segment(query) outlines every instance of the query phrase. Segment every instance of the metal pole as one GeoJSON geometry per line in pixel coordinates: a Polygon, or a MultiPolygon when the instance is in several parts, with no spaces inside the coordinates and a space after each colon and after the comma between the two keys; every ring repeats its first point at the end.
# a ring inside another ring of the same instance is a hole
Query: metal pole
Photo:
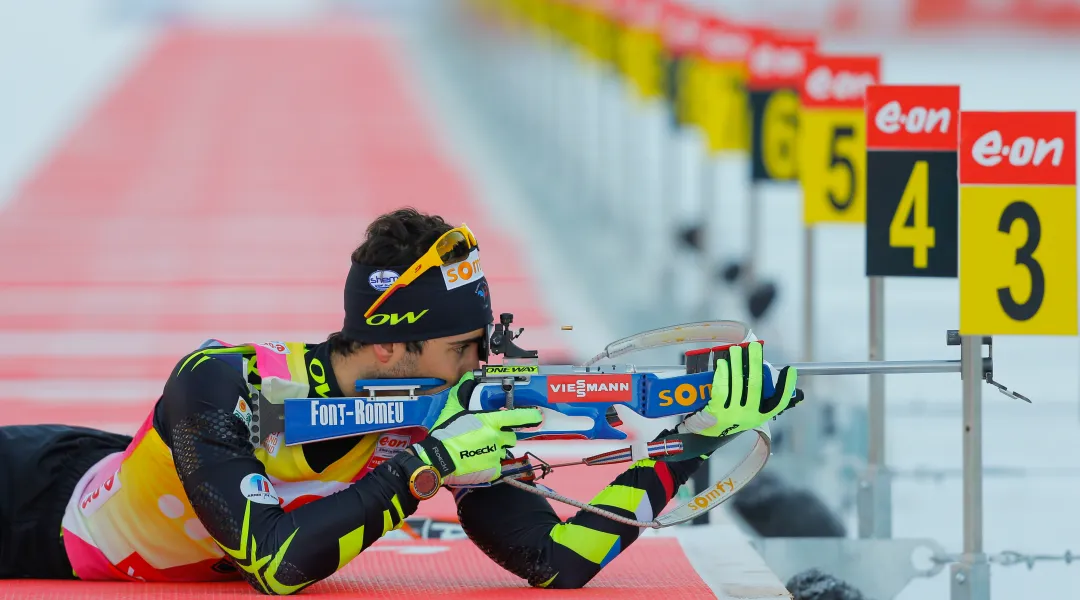
{"type": "Polygon", "coordinates": [[[760,185],[755,182],[751,181],[750,186],[748,213],[747,252],[744,262],[745,273],[740,277],[743,283],[744,289],[749,290],[753,288],[757,281],[756,266],[756,256],[759,246],[759,236],[758,227],[760,220],[759,193],[760,185]]]}
{"type": "MultiPolygon", "coordinates": [[[[777,369],[787,366],[798,368],[798,377],[836,375],[903,374],[943,373],[960,373],[962,360],[919,360],[915,361],[835,362],[793,363],[772,365],[777,369]]],[[[637,373],[664,372],[680,369],[678,365],[632,365],[632,371],[637,373]]]]}
{"type": "Polygon", "coordinates": [[[961,336],[961,351],[963,394],[963,553],[960,563],[951,565],[951,600],[990,600],[990,581],[989,562],[983,551],[982,460],[982,448],[981,387],[982,379],[981,336],[961,336]]]}
{"type": "Polygon", "coordinates": [[[716,161],[706,143],[701,167],[700,194],[700,219],[698,224],[701,247],[700,256],[705,271],[703,279],[703,291],[698,316],[699,320],[708,320],[716,308],[713,301],[716,295],[715,256],[719,255],[715,250],[713,240],[719,238],[718,232],[713,230],[710,216],[719,212],[716,181],[716,161]]]}
{"type": "MultiPolygon", "coordinates": [[[[885,385],[884,374],[872,373],[869,377],[869,395],[868,418],[869,422],[867,468],[859,483],[858,496],[858,526],[860,538],[876,538],[883,539],[891,537],[891,483],[886,463],[886,430],[885,385]]],[[[871,361],[884,361],[884,277],[869,277],[869,312],[870,320],[869,357],[871,361]]]]}
{"type": "MultiPolygon", "coordinates": [[[[803,324],[802,355],[804,362],[811,363],[814,358],[814,301],[813,297],[814,283],[814,227],[805,224],[804,235],[803,266],[804,270],[803,293],[803,311],[802,320],[803,324]]],[[[815,412],[819,409],[815,407],[809,411],[802,412],[792,417],[792,440],[790,453],[798,473],[807,474],[813,470],[816,463],[816,450],[818,446],[815,434],[819,425],[815,412]]],[[[810,385],[805,385],[803,390],[809,394],[810,385]]],[[[756,204],[756,199],[751,197],[752,204],[756,204]]]]}
{"type": "Polygon", "coordinates": [[[558,124],[556,130],[556,150],[558,158],[560,187],[559,195],[562,212],[562,217],[566,218],[574,212],[577,206],[575,202],[575,193],[578,182],[574,162],[568,152],[568,140],[573,139],[575,133],[573,129],[573,116],[574,92],[571,80],[571,71],[566,63],[565,49],[556,46],[557,94],[558,116],[558,124]]]}
{"type": "Polygon", "coordinates": [[[598,61],[594,73],[594,112],[592,116],[594,124],[593,154],[590,160],[590,167],[596,170],[595,178],[593,182],[591,201],[595,209],[599,209],[601,218],[610,223],[611,215],[608,209],[605,195],[608,173],[604,165],[606,131],[605,110],[604,106],[606,85],[608,75],[607,65],[598,61]]]}
{"type": "MultiPolygon", "coordinates": [[[[547,154],[544,158],[544,181],[561,181],[560,154],[558,150],[559,135],[559,98],[557,58],[557,42],[554,38],[554,34],[550,29],[546,29],[543,36],[544,44],[542,51],[544,64],[546,91],[545,97],[546,103],[546,125],[544,133],[544,150],[547,154]]],[[[561,212],[560,201],[557,197],[552,203],[555,212],[561,212]]],[[[558,190],[557,195],[562,196],[562,190],[558,190]]]]}
{"type": "Polygon", "coordinates": [[[960,373],[962,360],[923,360],[921,361],[886,361],[864,362],[838,362],[792,363],[787,366],[797,367],[799,376],[822,375],[867,375],[876,373],[885,374],[942,373],[960,373]]]}
{"type": "MultiPolygon", "coordinates": [[[[680,253],[675,242],[676,227],[672,226],[680,220],[679,207],[683,204],[682,193],[684,187],[681,183],[683,163],[682,159],[681,128],[678,122],[678,102],[664,102],[662,132],[663,146],[666,156],[659,162],[661,188],[659,196],[654,200],[662,207],[671,207],[670,212],[675,214],[675,218],[668,218],[655,224],[667,247],[665,252],[673,259],[661,262],[658,281],[665,292],[662,301],[663,305],[670,306],[676,303],[677,298],[685,294],[685,290],[677,289],[677,278],[674,272],[674,265],[680,253]]],[[[669,69],[667,76],[672,76],[669,69]]]]}
{"type": "Polygon", "coordinates": [[[803,323],[802,356],[804,362],[812,362],[814,354],[814,299],[813,295],[814,289],[814,250],[815,246],[814,237],[814,227],[807,225],[804,229],[804,249],[803,256],[804,260],[803,313],[803,323]]]}

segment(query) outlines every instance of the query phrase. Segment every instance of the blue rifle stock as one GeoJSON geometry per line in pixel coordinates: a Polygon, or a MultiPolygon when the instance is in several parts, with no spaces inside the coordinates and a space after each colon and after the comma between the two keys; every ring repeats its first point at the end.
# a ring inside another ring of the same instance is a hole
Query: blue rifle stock
{"type": "MultiPolygon", "coordinates": [[[[583,372],[571,366],[546,366],[512,366],[519,374],[508,373],[505,366],[489,366],[477,374],[478,385],[469,401],[468,410],[495,410],[508,407],[537,407],[545,414],[545,423],[535,431],[517,431],[518,440],[561,439],[622,440],[629,436],[617,428],[619,421],[613,407],[621,405],[645,418],[653,419],[693,413],[709,401],[713,371],[690,374],[676,371],[633,373],[594,368],[583,372]],[[569,428],[560,427],[563,417],[578,419],[580,426],[569,428]],[[580,400],[556,401],[551,398],[557,393],[560,400],[569,396],[580,400]]],[[[356,381],[356,389],[368,391],[368,395],[339,398],[288,398],[284,404],[284,438],[288,445],[417,427],[431,429],[448,398],[449,389],[430,395],[415,392],[446,385],[441,379],[424,379],[381,379],[356,381]]],[[[773,383],[769,367],[765,365],[763,376],[764,396],[773,394],[773,383]]]]}

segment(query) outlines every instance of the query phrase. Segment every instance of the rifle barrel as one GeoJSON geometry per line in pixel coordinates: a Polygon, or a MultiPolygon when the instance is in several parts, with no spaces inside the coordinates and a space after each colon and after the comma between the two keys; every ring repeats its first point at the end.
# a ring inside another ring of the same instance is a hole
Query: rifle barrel
{"type": "MultiPolygon", "coordinates": [[[[897,361],[886,360],[884,361],[849,362],[817,362],[789,363],[788,366],[797,367],[800,376],[839,375],[893,374],[932,373],[959,373],[961,369],[961,360],[931,360],[897,361]]],[[[622,373],[629,369],[633,372],[644,373],[658,373],[683,371],[686,367],[682,365],[623,365],[613,370],[607,370],[602,372],[622,373]]],[[[561,371],[574,372],[574,367],[556,367],[561,371]]],[[[774,368],[782,368],[784,364],[775,364],[774,368]]],[[[984,361],[989,360],[985,356],[984,361]]]]}
{"type": "Polygon", "coordinates": [[[811,375],[886,374],[935,373],[958,373],[961,369],[961,360],[922,360],[920,361],[880,361],[858,362],[827,362],[793,363],[787,365],[797,368],[800,376],[811,375]]]}

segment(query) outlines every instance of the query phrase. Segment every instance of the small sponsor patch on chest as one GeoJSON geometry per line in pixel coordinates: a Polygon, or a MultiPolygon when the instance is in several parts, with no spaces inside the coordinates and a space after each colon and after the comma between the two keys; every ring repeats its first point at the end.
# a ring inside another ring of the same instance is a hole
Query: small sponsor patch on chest
{"type": "Polygon", "coordinates": [[[233,415],[241,419],[249,429],[252,421],[252,413],[251,408],[247,401],[242,397],[240,397],[234,409],[233,415]]]}

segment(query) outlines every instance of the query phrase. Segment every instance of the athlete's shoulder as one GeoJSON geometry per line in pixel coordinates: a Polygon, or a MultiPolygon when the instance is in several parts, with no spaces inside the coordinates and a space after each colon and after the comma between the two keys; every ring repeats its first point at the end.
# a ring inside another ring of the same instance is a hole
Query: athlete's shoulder
{"type": "Polygon", "coordinates": [[[241,346],[223,346],[213,345],[208,342],[180,357],[175,364],[170,378],[173,379],[190,375],[196,372],[218,371],[218,367],[224,365],[229,367],[228,371],[233,371],[242,378],[245,371],[245,365],[254,355],[253,348],[241,346]],[[205,369],[199,368],[208,363],[213,364],[215,368],[205,369]]]}
{"type": "Polygon", "coordinates": [[[228,347],[210,344],[203,344],[178,359],[164,384],[162,393],[154,409],[154,426],[165,443],[171,446],[174,427],[208,426],[222,422],[239,409],[250,414],[246,404],[250,397],[250,389],[244,378],[250,350],[242,347],[228,347]]]}

